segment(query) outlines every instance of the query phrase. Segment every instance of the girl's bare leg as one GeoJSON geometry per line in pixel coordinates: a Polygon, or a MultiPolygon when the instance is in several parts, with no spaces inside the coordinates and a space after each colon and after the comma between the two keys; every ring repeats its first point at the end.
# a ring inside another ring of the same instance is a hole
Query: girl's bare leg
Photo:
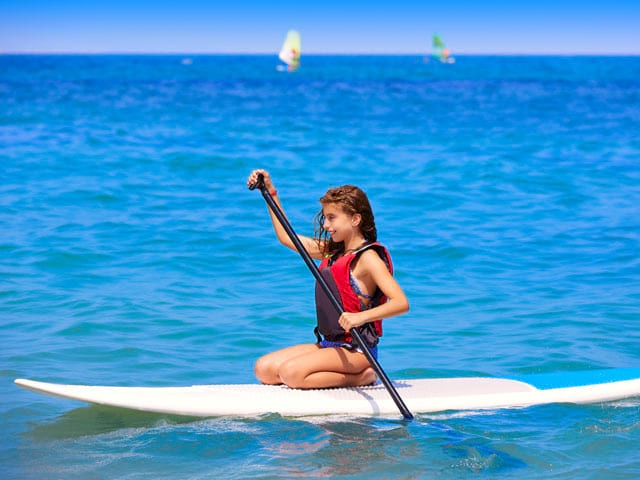
{"type": "Polygon", "coordinates": [[[284,348],[273,352],[260,357],[256,362],[254,368],[255,375],[259,381],[265,384],[276,385],[284,383],[279,375],[279,371],[282,364],[295,357],[311,353],[320,350],[319,346],[315,344],[302,344],[284,348]]]}
{"type": "Polygon", "coordinates": [[[368,385],[376,381],[376,375],[363,353],[349,351],[343,348],[320,348],[316,346],[316,350],[310,349],[295,356],[291,356],[280,364],[278,371],[279,381],[291,387],[304,389],[368,385]]]}

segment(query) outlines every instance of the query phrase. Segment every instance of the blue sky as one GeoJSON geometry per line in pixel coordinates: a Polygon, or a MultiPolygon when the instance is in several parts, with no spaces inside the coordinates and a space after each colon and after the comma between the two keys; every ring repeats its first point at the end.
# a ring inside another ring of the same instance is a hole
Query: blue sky
{"type": "Polygon", "coordinates": [[[508,54],[640,54],[640,1],[564,1],[442,0],[437,2],[405,0],[385,1],[341,0],[310,1],[248,0],[224,1],[208,0],[155,1],[139,0],[0,0],[0,53],[273,53],[278,50],[288,29],[298,29],[302,34],[302,53],[331,53],[422,54],[429,51],[433,32],[439,32],[453,53],[508,54]]]}

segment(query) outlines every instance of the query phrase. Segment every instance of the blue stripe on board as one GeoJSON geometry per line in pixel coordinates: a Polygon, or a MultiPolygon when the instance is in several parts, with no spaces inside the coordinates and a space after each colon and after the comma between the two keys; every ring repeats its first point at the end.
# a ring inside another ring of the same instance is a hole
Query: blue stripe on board
{"type": "Polygon", "coordinates": [[[543,390],[557,388],[573,387],[607,383],[629,380],[640,379],[640,367],[635,367],[631,368],[623,368],[562,372],[523,375],[515,377],[507,377],[511,379],[527,383],[539,389],[543,390]]]}

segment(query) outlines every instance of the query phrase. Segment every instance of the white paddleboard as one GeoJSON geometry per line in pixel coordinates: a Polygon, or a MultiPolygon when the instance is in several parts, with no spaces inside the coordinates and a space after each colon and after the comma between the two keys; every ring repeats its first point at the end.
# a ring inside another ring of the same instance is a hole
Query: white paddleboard
{"type": "MultiPolygon", "coordinates": [[[[285,386],[272,386],[252,384],[218,385],[199,385],[180,387],[137,387],[72,385],[48,383],[18,378],[15,382],[19,386],[38,392],[85,402],[150,412],[203,417],[216,416],[253,416],[271,413],[293,416],[344,414],[362,416],[399,414],[398,408],[383,385],[363,387],[310,390],[291,389],[285,386]]],[[[626,368],[520,376],[512,378],[461,377],[400,380],[393,383],[409,410],[414,414],[454,410],[496,409],[554,403],[572,403],[583,404],[613,401],[640,395],[640,368],[626,368]]]]}

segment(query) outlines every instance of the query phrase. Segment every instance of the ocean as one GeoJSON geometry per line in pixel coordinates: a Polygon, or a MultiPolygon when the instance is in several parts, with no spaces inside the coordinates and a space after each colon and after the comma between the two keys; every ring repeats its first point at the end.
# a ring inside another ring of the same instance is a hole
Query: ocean
{"type": "Polygon", "coordinates": [[[369,193],[381,242],[390,248],[398,279],[412,306],[406,315],[386,320],[379,361],[391,379],[484,375],[493,377],[640,365],[640,57],[458,56],[455,64],[442,64],[416,56],[305,56],[298,72],[277,72],[275,56],[1,55],[0,60],[0,316],[0,470],[4,479],[398,478],[402,479],[519,478],[587,479],[640,477],[640,399],[584,406],[559,404],[507,410],[421,414],[408,424],[398,418],[319,417],[295,420],[270,413],[258,418],[189,418],[112,409],[35,394],[12,384],[19,377],[63,383],[164,386],[216,383],[255,383],[253,364],[261,354],[290,344],[314,341],[313,278],[299,255],[277,244],[262,196],[245,187],[252,168],[269,169],[294,229],[311,235],[319,198],[331,186],[354,183],[369,193]]]}

